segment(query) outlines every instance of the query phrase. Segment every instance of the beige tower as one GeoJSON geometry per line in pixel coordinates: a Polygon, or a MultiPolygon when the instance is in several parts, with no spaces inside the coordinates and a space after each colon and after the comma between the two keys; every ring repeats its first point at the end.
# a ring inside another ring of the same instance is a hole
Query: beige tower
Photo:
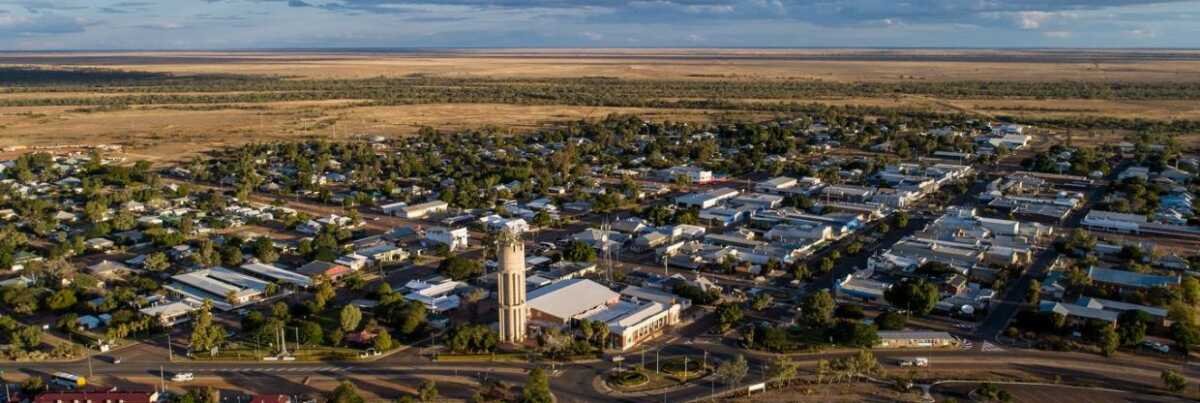
{"type": "Polygon", "coordinates": [[[526,305],[526,288],[524,244],[516,234],[504,230],[498,238],[498,257],[500,271],[498,275],[499,337],[502,342],[520,343],[525,340],[526,325],[528,316],[528,309],[526,305]]]}

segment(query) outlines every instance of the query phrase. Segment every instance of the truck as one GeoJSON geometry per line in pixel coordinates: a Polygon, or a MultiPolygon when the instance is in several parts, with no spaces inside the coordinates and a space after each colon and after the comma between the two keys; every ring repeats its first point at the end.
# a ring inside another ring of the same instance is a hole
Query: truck
{"type": "Polygon", "coordinates": [[[929,363],[928,358],[924,357],[914,357],[912,358],[904,358],[899,361],[899,366],[904,367],[928,367],[929,363]]]}

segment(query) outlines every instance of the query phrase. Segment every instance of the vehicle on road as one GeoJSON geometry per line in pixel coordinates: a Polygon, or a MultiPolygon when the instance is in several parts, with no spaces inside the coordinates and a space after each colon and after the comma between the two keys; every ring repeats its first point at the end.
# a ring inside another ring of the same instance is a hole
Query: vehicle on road
{"type": "Polygon", "coordinates": [[[194,380],[194,374],[190,372],[184,372],[182,373],[176,373],[172,376],[171,380],[174,382],[186,382],[194,380]]]}
{"type": "Polygon", "coordinates": [[[121,364],[122,361],[121,358],[114,356],[110,356],[109,358],[108,356],[108,361],[112,364],[121,364]]]}
{"type": "Polygon", "coordinates": [[[928,358],[924,357],[915,357],[911,358],[904,358],[899,361],[899,366],[904,367],[919,367],[923,368],[929,366],[928,358]]]}
{"type": "Polygon", "coordinates": [[[1157,342],[1153,341],[1143,341],[1142,345],[1147,348],[1165,354],[1170,352],[1170,347],[1162,343],[1157,342]]]}
{"type": "Polygon", "coordinates": [[[86,378],[72,374],[63,372],[53,373],[49,384],[72,390],[85,387],[87,386],[87,382],[86,378]]]}

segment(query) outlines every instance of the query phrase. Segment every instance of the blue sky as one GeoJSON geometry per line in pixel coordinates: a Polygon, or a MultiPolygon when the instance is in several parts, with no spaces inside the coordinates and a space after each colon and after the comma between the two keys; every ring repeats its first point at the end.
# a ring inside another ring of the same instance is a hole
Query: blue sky
{"type": "Polygon", "coordinates": [[[1200,0],[578,0],[0,0],[0,50],[119,49],[215,49],[358,47],[1200,47],[1200,0]]]}

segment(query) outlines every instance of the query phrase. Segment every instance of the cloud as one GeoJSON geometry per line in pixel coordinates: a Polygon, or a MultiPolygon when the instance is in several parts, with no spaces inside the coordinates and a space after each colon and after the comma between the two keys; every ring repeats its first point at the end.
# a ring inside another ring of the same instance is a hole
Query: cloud
{"type": "Polygon", "coordinates": [[[49,35],[84,32],[85,28],[84,22],[79,19],[49,14],[39,14],[31,16],[21,16],[3,13],[0,17],[0,35],[15,35],[19,36],[38,35],[49,35]]]}
{"type": "Polygon", "coordinates": [[[136,28],[150,30],[165,31],[169,31],[183,29],[188,27],[185,25],[173,22],[159,22],[157,23],[141,24],[133,26],[136,28]]]}
{"type": "Polygon", "coordinates": [[[1125,35],[1129,37],[1140,39],[1154,38],[1157,36],[1155,32],[1147,29],[1132,29],[1124,32],[1125,35]]]}
{"type": "Polygon", "coordinates": [[[1073,33],[1069,31],[1046,31],[1041,33],[1045,37],[1055,39],[1064,39],[1072,37],[1073,33]]]}

